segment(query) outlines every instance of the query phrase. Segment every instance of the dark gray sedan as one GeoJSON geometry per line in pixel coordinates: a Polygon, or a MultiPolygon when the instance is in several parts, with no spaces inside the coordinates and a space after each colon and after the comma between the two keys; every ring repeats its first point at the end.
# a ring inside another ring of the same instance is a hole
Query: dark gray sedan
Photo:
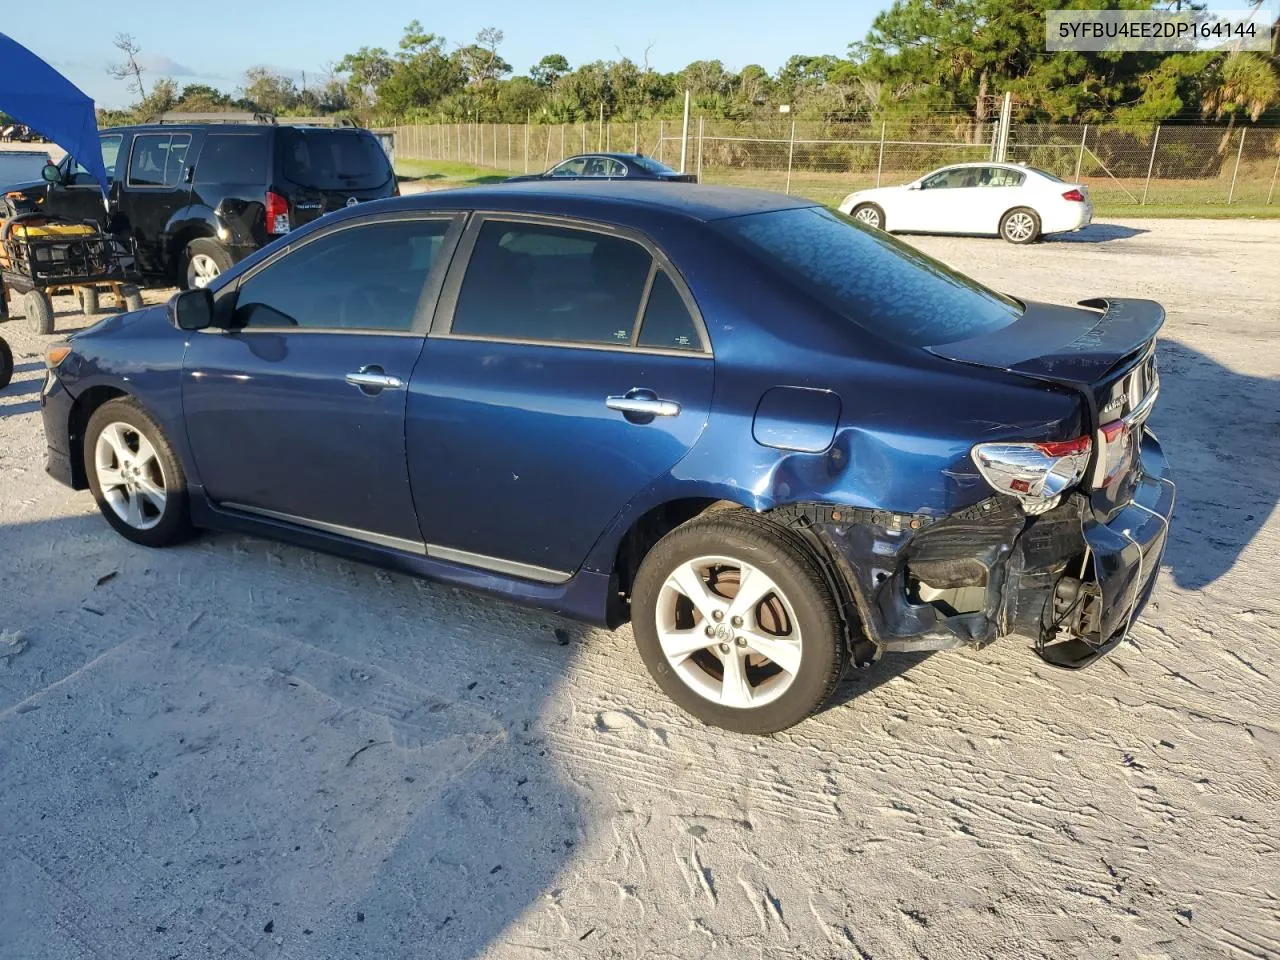
{"type": "Polygon", "coordinates": [[[511,177],[507,182],[529,181],[558,179],[627,180],[654,180],[666,182],[697,182],[696,174],[683,174],[648,156],[642,154],[609,152],[605,153],[583,154],[567,158],[545,172],[511,177]]]}

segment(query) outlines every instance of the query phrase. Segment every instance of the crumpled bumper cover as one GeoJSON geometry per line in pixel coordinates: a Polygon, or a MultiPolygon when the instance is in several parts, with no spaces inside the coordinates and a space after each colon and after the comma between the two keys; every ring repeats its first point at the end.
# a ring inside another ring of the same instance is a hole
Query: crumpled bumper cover
{"type": "Polygon", "coordinates": [[[776,511],[818,540],[843,576],[850,606],[867,638],[886,651],[936,650],[965,645],[983,646],[1006,635],[1021,635],[1033,640],[1042,654],[1052,637],[1054,594],[1063,578],[1080,577],[1102,598],[1098,629],[1077,639],[1083,648],[1049,661],[1062,666],[1083,666],[1122,641],[1151,594],[1167,540],[1176,489],[1156,436],[1145,430],[1141,444],[1141,471],[1128,502],[1104,522],[1097,518],[1085,494],[1077,493],[1040,516],[1027,516],[1012,498],[995,497],[944,518],[826,505],[797,505],[776,511]],[[913,581],[985,587],[982,609],[956,613],[913,599],[913,581]]]}

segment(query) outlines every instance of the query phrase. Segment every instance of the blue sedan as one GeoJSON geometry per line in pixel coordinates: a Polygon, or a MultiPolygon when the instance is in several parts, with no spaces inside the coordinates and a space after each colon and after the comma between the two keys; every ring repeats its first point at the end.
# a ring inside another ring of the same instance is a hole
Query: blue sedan
{"type": "Polygon", "coordinates": [[[131,542],[164,548],[208,527],[273,537],[526,602],[612,628],[631,620],[640,654],[658,684],[687,711],[712,724],[755,734],[781,730],[819,709],[847,669],[887,653],[985,645],[1007,635],[1026,636],[1049,664],[1083,667],[1122,642],[1151,592],[1167,536],[1175,490],[1158,443],[1145,426],[1158,392],[1153,345],[1164,311],[1149,300],[1100,299],[1069,307],[1022,302],[986,288],[892,238],[804,200],[767,193],[676,185],[572,182],[505,185],[378,201],[325,217],[259,251],[211,284],[159,306],[110,318],[49,348],[42,402],[50,474],[77,489],[90,489],[107,521],[131,542]]]}

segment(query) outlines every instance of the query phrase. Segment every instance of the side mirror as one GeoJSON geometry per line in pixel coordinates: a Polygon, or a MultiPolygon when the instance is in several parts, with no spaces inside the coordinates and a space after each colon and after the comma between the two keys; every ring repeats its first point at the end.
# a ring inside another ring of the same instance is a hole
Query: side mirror
{"type": "Polygon", "coordinates": [[[213,324],[214,307],[212,295],[208,289],[197,288],[178,293],[169,301],[168,310],[170,320],[176,328],[186,331],[198,331],[209,327],[213,324]]]}
{"type": "Polygon", "coordinates": [[[51,163],[45,165],[42,169],[42,177],[44,181],[53,184],[61,183],[62,175],[61,171],[57,165],[51,163]]]}

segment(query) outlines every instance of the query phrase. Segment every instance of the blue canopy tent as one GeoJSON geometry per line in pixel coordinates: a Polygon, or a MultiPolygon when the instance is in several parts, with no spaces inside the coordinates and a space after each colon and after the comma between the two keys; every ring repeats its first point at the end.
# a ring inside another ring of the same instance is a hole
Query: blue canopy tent
{"type": "Polygon", "coordinates": [[[37,131],[69,152],[101,184],[104,195],[109,191],[108,179],[102,159],[93,100],[40,58],[5,34],[0,32],[0,110],[37,131]]]}

